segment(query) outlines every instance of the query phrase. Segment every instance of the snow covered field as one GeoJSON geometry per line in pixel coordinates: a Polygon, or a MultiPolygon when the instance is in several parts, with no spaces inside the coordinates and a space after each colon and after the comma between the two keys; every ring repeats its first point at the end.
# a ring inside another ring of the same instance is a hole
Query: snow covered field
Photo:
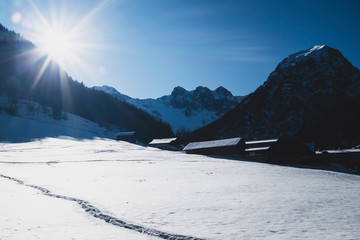
{"type": "Polygon", "coordinates": [[[264,239],[360,239],[360,176],[326,171],[295,168],[205,157],[142,147],[123,142],[99,139],[82,141],[63,138],[47,138],[42,140],[23,143],[0,143],[0,239],[158,239],[155,235],[167,239],[264,239]]]}

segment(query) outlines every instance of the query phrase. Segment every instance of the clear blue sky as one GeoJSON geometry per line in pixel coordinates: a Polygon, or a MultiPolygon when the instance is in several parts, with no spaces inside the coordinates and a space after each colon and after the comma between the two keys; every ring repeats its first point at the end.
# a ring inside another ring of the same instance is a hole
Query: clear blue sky
{"type": "Polygon", "coordinates": [[[82,50],[75,53],[77,61],[70,61],[63,66],[72,77],[88,86],[101,85],[109,85],[132,97],[147,98],[156,98],[170,93],[175,86],[181,86],[190,91],[200,85],[213,89],[223,85],[235,95],[245,95],[250,93],[263,83],[281,60],[291,53],[306,49],[318,44],[325,44],[338,49],[358,68],[360,67],[360,1],[283,0],[265,1],[250,0],[246,1],[166,0],[113,0],[105,1],[97,0],[77,1],[71,0],[57,1],[33,0],[33,5],[27,0],[0,1],[0,22],[8,28],[17,32],[36,43],[35,33],[39,31],[39,11],[47,22],[61,22],[69,28],[81,24],[77,29],[77,41],[84,46],[82,50]]]}

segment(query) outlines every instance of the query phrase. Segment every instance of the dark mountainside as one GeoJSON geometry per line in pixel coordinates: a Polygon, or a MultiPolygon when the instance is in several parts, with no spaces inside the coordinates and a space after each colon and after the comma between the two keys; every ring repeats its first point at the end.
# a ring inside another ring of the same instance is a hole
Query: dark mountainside
{"type": "Polygon", "coordinates": [[[137,139],[147,142],[155,138],[169,137],[174,136],[169,125],[155,119],[144,111],[140,110],[129,104],[118,100],[108,94],[88,88],[81,83],[75,81],[62,70],[57,63],[51,61],[39,79],[38,77],[46,60],[46,56],[40,56],[36,51],[36,47],[30,42],[23,39],[20,35],[8,30],[0,24],[0,93],[4,93],[9,96],[9,100],[13,105],[13,109],[7,109],[11,114],[16,114],[16,104],[19,99],[25,99],[37,102],[43,105],[53,107],[54,118],[63,118],[61,111],[69,112],[98,123],[104,126],[116,126],[124,130],[132,130],[136,131],[137,139]]]}
{"type": "Polygon", "coordinates": [[[239,136],[249,140],[254,140],[274,138],[278,138],[281,134],[286,133],[293,135],[304,141],[314,141],[317,148],[338,147],[351,147],[360,144],[360,73],[338,50],[325,46],[316,46],[310,49],[293,54],[283,60],[270,75],[265,83],[246,98],[231,111],[215,122],[193,132],[178,142],[183,144],[192,141],[197,141],[235,137],[239,136]]]}

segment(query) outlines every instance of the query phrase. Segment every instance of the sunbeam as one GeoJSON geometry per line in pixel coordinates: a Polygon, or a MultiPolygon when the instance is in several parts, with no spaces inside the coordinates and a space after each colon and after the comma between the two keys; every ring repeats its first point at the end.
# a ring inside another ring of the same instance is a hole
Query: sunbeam
{"type": "Polygon", "coordinates": [[[46,70],[49,65],[49,64],[51,60],[51,58],[49,57],[47,57],[42,66],[40,70],[37,74],[34,81],[32,86],[31,89],[33,89],[37,84],[46,70]]]}

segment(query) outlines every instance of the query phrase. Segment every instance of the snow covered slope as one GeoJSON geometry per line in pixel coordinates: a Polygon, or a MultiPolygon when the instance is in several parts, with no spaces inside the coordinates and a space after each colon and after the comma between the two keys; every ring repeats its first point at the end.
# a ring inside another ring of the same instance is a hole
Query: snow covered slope
{"type": "Polygon", "coordinates": [[[94,89],[105,92],[121,100],[131,104],[140,109],[144,110],[157,118],[170,124],[172,130],[176,133],[184,131],[188,132],[206,125],[222,116],[240,102],[243,97],[238,97],[234,96],[227,90],[223,87],[220,87],[213,91],[212,91],[205,87],[198,87],[192,91],[188,91],[181,87],[176,87],[171,94],[155,99],[134,99],[118,92],[115,88],[107,86],[103,86],[101,87],[94,87],[94,89]]]}
{"type": "Polygon", "coordinates": [[[40,141],[24,143],[0,144],[0,239],[132,239],[159,239],[150,236],[160,236],[167,239],[228,239],[358,239],[360,232],[358,225],[360,217],[360,176],[334,172],[286,167],[257,163],[228,160],[159,150],[111,140],[77,140],[48,138],[40,141]]]}
{"type": "Polygon", "coordinates": [[[0,94],[0,141],[11,141],[9,142],[28,141],[37,138],[67,136],[77,138],[91,138],[98,137],[116,139],[115,134],[120,131],[116,129],[108,129],[104,127],[100,127],[99,124],[69,113],[63,113],[62,119],[55,120],[52,113],[52,109],[48,107],[45,107],[37,103],[25,100],[18,100],[16,115],[8,114],[5,109],[9,108],[7,97],[0,94]]]}

